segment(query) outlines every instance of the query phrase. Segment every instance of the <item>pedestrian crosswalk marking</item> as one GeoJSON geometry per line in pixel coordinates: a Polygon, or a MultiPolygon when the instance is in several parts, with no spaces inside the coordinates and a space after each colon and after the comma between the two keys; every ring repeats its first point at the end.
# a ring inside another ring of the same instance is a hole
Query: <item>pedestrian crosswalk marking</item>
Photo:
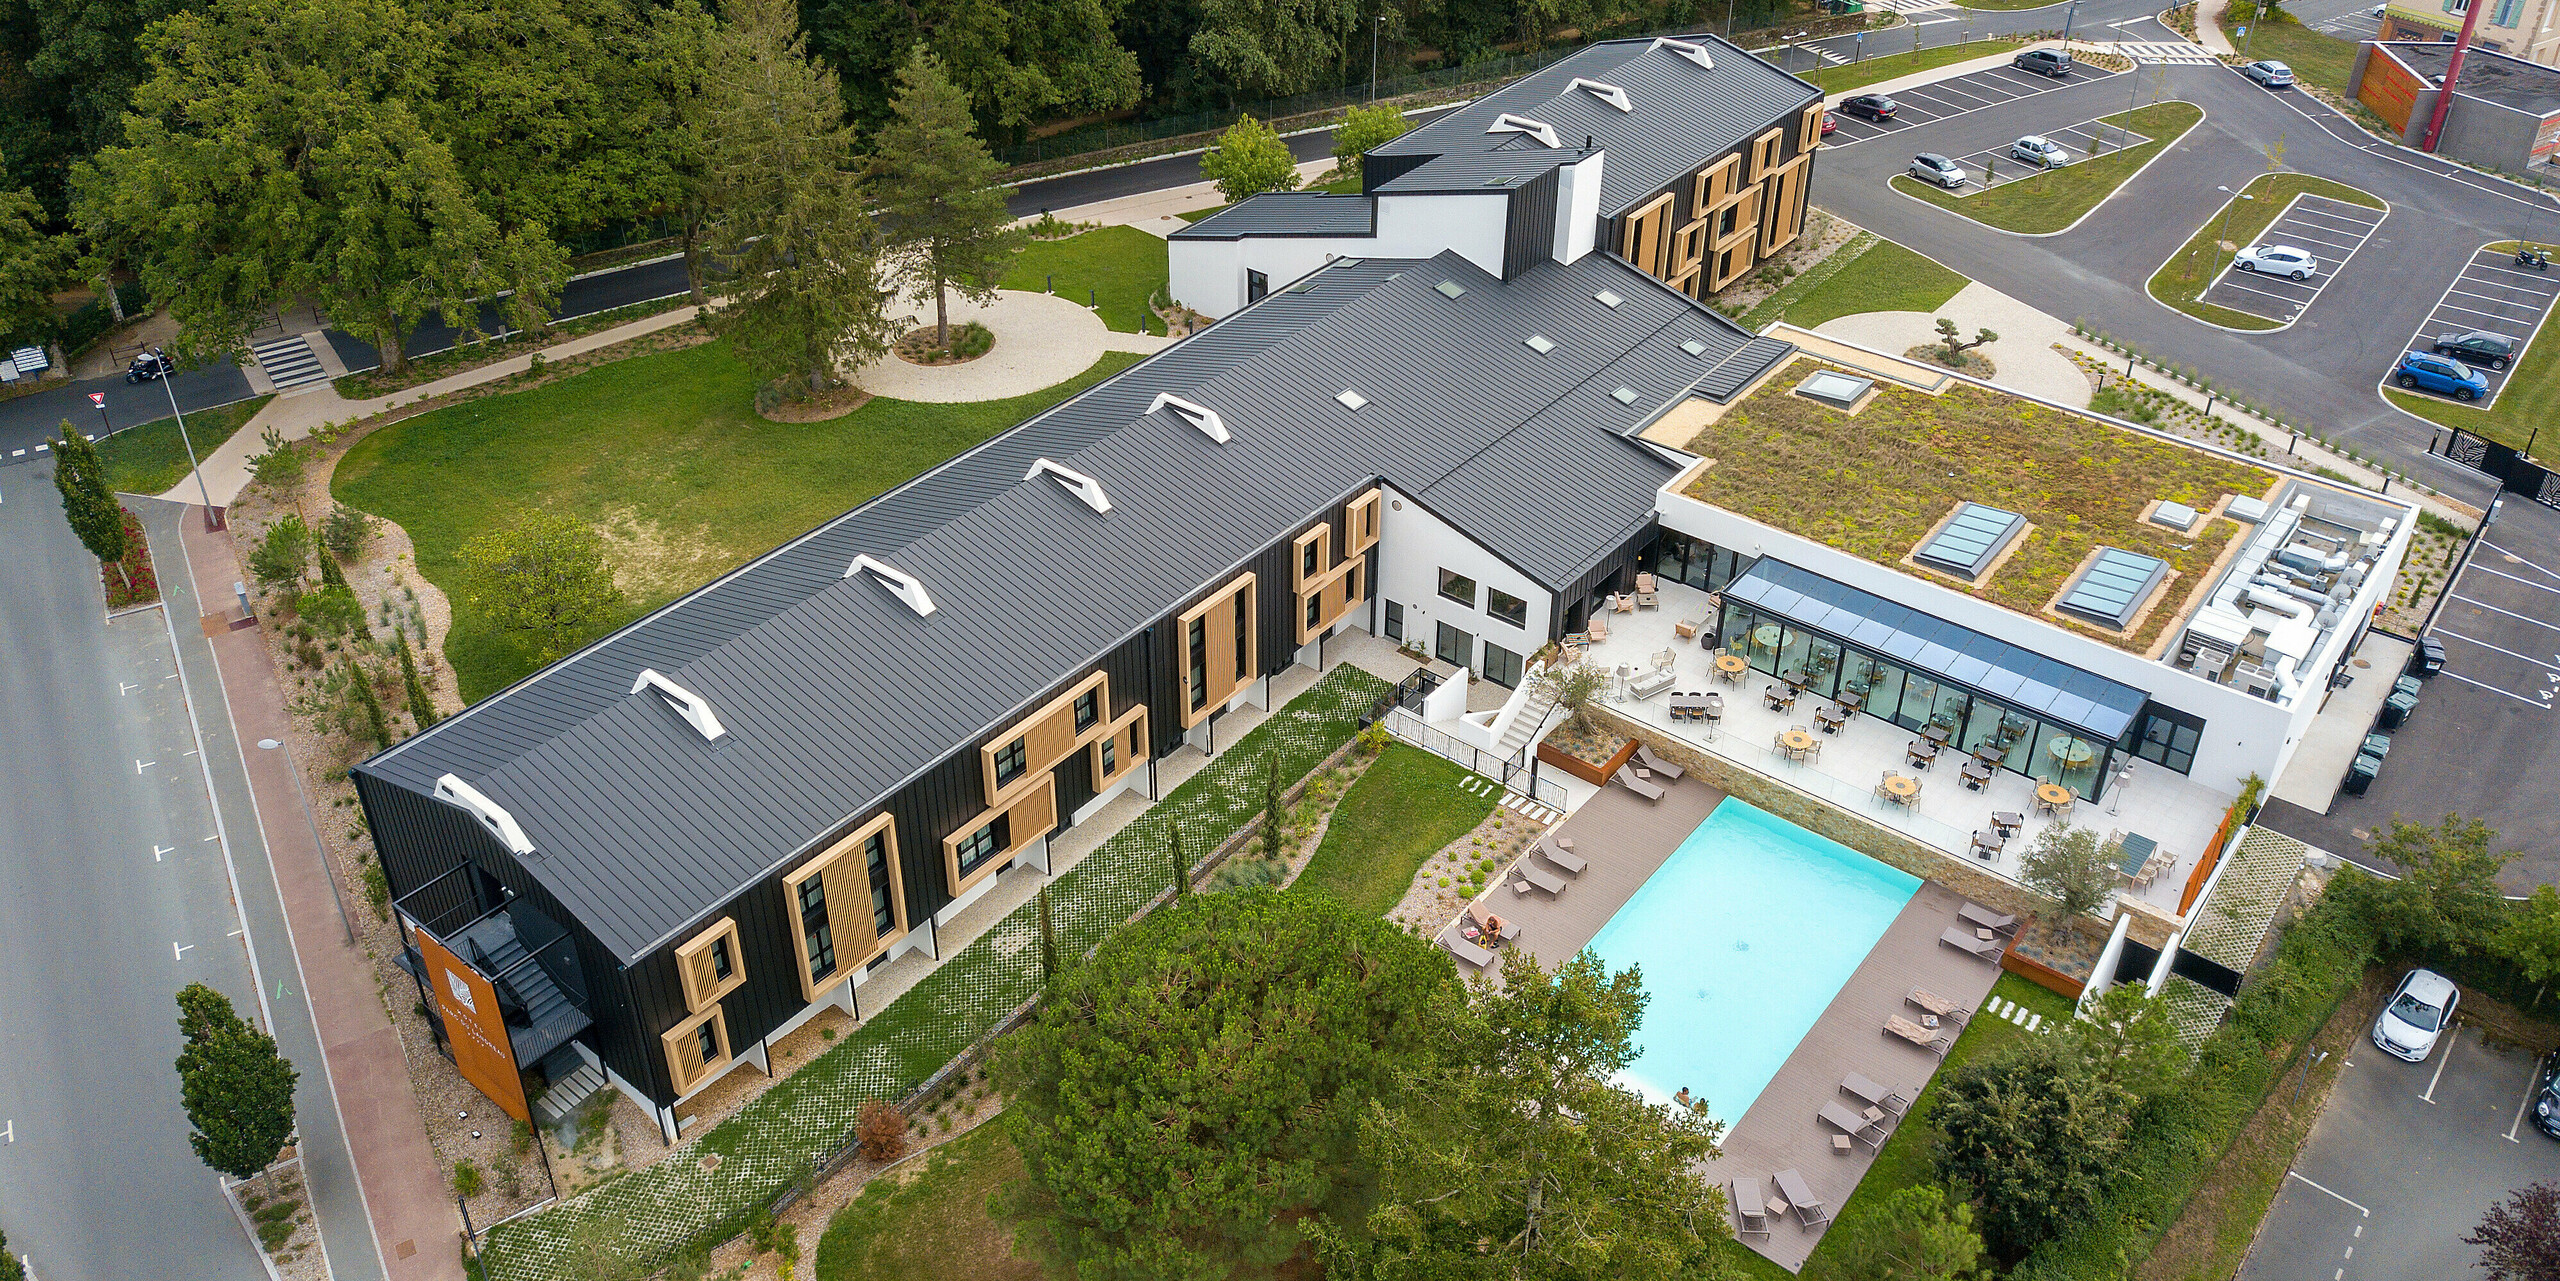
{"type": "Polygon", "coordinates": [[[2115,50],[2137,62],[2194,65],[2213,65],[2221,61],[2211,51],[2197,44],[2177,40],[2176,42],[2120,42],[2114,46],[2115,50]]]}
{"type": "Polygon", "coordinates": [[[280,389],[310,385],[329,381],[329,375],[312,349],[307,336],[299,334],[252,345],[252,351],[260,367],[275,386],[280,389]]]}

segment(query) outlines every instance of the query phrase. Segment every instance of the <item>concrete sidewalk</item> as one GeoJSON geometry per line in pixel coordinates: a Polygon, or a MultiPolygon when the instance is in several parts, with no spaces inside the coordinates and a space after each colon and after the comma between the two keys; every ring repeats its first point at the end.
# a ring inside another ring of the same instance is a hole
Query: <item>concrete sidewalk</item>
{"type": "MultiPolygon", "coordinates": [[[[383,1267],[390,1281],[461,1281],[460,1224],[444,1177],[423,1125],[401,1045],[376,989],[372,958],[347,940],[328,869],[287,750],[241,750],[254,805],[349,1149],[383,1267]]],[[[216,605],[205,634],[215,657],[232,728],[241,745],[286,738],[291,716],[259,627],[228,628],[233,610],[216,605]]],[[[187,507],[183,524],[185,554],[198,601],[230,603],[239,565],[227,532],[204,530],[200,507],[187,507]]]]}

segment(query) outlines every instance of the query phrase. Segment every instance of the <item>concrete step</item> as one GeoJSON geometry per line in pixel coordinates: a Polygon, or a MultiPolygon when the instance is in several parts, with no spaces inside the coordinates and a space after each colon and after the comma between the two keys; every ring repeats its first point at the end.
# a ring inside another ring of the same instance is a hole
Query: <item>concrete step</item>
{"type": "Polygon", "coordinates": [[[532,1105],[536,1120],[546,1128],[562,1126],[575,1116],[594,1095],[607,1087],[608,1082],[599,1069],[581,1059],[577,1068],[567,1077],[553,1083],[532,1105]]]}

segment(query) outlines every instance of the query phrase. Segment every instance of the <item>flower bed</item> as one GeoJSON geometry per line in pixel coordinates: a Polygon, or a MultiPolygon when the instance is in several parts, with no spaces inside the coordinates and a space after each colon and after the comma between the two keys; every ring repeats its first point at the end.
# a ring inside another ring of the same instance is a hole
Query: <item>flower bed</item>
{"type": "Polygon", "coordinates": [[[1570,720],[1549,733],[1537,746],[1538,758],[1590,783],[1601,785],[1632,756],[1637,740],[1603,726],[1595,717],[1583,717],[1570,720]]]}
{"type": "Polygon", "coordinates": [[[127,548],[121,562],[101,562],[100,571],[108,610],[115,611],[156,602],[161,598],[147,540],[140,521],[130,509],[119,507],[127,548]]]}

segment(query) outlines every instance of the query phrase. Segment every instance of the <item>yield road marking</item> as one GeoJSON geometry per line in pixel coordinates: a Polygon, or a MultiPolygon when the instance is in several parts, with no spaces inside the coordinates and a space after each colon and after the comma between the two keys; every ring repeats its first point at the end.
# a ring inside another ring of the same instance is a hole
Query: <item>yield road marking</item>
{"type": "Polygon", "coordinates": [[[2300,1181],[2317,1190],[2357,1210],[2361,1216],[2369,1218],[2370,1210],[2359,1203],[2313,1180],[2307,1178],[2289,1169],[2286,1177],[2300,1181]]]}

